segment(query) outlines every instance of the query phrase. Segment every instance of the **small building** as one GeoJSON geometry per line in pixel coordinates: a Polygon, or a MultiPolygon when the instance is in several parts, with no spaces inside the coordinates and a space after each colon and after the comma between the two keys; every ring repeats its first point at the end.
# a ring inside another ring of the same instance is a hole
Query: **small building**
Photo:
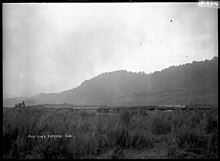
{"type": "Polygon", "coordinates": [[[22,103],[15,104],[15,107],[22,108],[20,107],[25,107],[25,104],[23,100],[22,103]]]}

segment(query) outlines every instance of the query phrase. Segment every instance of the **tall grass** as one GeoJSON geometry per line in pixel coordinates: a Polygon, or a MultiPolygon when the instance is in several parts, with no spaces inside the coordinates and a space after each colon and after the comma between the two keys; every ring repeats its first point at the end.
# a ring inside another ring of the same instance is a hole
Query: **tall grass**
{"type": "Polygon", "coordinates": [[[164,143],[167,148],[167,158],[185,158],[189,157],[212,158],[218,158],[218,116],[216,110],[204,112],[200,111],[192,111],[156,112],[149,114],[142,110],[123,110],[119,113],[112,114],[108,113],[99,114],[85,111],[75,111],[72,109],[59,109],[29,108],[28,107],[21,109],[3,109],[3,150],[4,158],[17,158],[40,159],[65,159],[88,158],[95,158],[100,155],[112,150],[110,158],[124,158],[123,150],[149,150],[156,147],[157,143],[164,143]],[[37,135],[41,136],[46,135],[60,135],[64,136],[69,133],[72,137],[52,138],[30,138],[29,136],[37,135]]]}

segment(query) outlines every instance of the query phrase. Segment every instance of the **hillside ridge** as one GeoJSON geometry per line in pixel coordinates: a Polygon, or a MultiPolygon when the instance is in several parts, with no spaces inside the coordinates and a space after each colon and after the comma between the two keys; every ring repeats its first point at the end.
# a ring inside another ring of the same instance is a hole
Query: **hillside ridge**
{"type": "Polygon", "coordinates": [[[152,73],[138,72],[132,72],[124,70],[119,70],[110,72],[106,72],[96,76],[88,80],[83,81],[80,85],[75,88],[58,93],[42,93],[26,99],[26,103],[29,105],[42,104],[59,104],[66,103],[84,105],[82,104],[103,105],[134,105],[157,104],[184,104],[189,102],[202,103],[211,103],[218,104],[218,57],[214,57],[210,60],[200,61],[193,61],[192,63],[188,63],[176,66],[171,66],[160,71],[156,71],[152,73]]]}

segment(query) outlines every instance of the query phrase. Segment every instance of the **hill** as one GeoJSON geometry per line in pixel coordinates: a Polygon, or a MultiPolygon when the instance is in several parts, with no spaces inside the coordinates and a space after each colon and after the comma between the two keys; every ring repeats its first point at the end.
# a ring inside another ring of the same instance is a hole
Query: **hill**
{"type": "Polygon", "coordinates": [[[201,103],[218,104],[218,57],[212,58],[214,59],[189,63],[177,66],[172,66],[163,70],[148,74],[141,72],[137,73],[129,72],[125,70],[103,73],[89,80],[84,81],[80,86],[60,93],[51,93],[45,94],[45,93],[34,96],[26,100],[26,104],[30,105],[37,104],[44,104],[49,103],[54,104],[71,103],[69,104],[92,105],[137,105],[160,104],[187,104],[191,102],[196,103],[201,103]]]}

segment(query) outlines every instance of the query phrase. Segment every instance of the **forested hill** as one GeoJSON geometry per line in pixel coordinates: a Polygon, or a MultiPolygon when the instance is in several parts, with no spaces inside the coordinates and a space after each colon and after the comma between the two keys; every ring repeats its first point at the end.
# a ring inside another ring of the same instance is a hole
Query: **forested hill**
{"type": "Polygon", "coordinates": [[[218,104],[218,58],[214,57],[213,59],[185,64],[177,66],[172,66],[161,71],[157,71],[153,73],[147,74],[143,72],[136,73],[128,72],[124,70],[105,73],[99,75],[89,80],[84,81],[79,87],[59,93],[47,94],[41,94],[32,97],[26,100],[27,105],[33,104],[58,103],[58,104],[65,103],[85,105],[137,105],[160,104],[187,104],[191,102],[196,103],[218,104]]]}

